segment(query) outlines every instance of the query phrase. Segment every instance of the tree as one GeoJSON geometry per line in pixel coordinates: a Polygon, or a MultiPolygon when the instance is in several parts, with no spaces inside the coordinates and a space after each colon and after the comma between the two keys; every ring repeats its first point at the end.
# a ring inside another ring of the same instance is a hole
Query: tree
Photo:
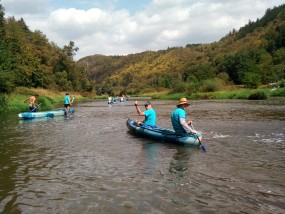
{"type": "Polygon", "coordinates": [[[250,72],[245,72],[243,75],[243,82],[245,86],[245,87],[250,88],[257,88],[259,86],[261,82],[261,78],[259,74],[258,73],[250,72]]]}
{"type": "Polygon", "coordinates": [[[73,41],[70,41],[69,44],[70,45],[64,46],[63,51],[69,59],[69,60],[73,60],[73,56],[75,56],[77,51],[80,49],[77,47],[75,47],[75,45],[73,41]]]}

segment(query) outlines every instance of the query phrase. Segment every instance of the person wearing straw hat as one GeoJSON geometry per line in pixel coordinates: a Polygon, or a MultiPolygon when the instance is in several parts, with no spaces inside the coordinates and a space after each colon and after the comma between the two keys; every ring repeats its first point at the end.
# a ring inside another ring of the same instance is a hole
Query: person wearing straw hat
{"type": "Polygon", "coordinates": [[[199,138],[200,142],[202,139],[202,135],[194,129],[192,125],[192,121],[190,121],[186,122],[186,110],[185,110],[190,104],[187,100],[186,98],[181,98],[179,101],[178,105],[177,103],[177,107],[171,114],[171,120],[173,128],[177,134],[182,135],[195,135],[199,138]]]}
{"type": "Polygon", "coordinates": [[[156,113],[154,109],[152,107],[151,103],[149,101],[145,103],[145,107],[146,109],[143,113],[140,109],[137,101],[135,101],[135,105],[137,112],[140,116],[144,116],[144,120],[142,121],[136,120],[135,123],[139,125],[145,126],[151,128],[156,128],[156,113]]]}

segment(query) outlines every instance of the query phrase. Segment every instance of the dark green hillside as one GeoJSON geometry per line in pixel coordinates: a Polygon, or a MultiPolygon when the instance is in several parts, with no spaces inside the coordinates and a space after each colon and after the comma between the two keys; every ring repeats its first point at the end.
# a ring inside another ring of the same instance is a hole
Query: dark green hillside
{"type": "Polygon", "coordinates": [[[90,79],[96,83],[96,89],[98,94],[103,93],[117,94],[122,92],[130,94],[142,93],[148,91],[154,91],[167,90],[171,92],[186,92],[190,93],[200,91],[215,91],[220,89],[229,84],[238,85],[242,84],[249,88],[256,88],[260,85],[278,81],[285,78],[284,74],[285,70],[285,5],[268,9],[263,17],[254,22],[250,21],[247,25],[243,27],[238,31],[234,30],[218,42],[207,44],[189,44],[184,47],[176,47],[155,52],[151,51],[123,56],[101,56],[97,55],[85,57],[76,63],[84,66],[90,79]]]}
{"type": "Polygon", "coordinates": [[[17,20],[14,17],[4,18],[4,9],[0,3],[0,93],[9,93],[18,87],[38,88],[37,87],[48,89],[63,90],[86,91],[91,91],[92,87],[85,73],[84,69],[76,65],[73,59],[74,55],[78,49],[71,40],[68,45],[67,45],[60,49],[56,44],[49,42],[45,35],[38,30],[34,32],[30,31],[28,27],[23,19],[17,20]]]}
{"type": "Polygon", "coordinates": [[[60,91],[96,92],[98,94],[106,93],[116,95],[123,93],[130,94],[138,94],[148,92],[166,91],[172,93],[185,93],[218,91],[229,86],[242,85],[248,88],[256,88],[263,84],[279,81],[285,78],[285,4],[267,10],[262,18],[248,24],[238,30],[234,30],[217,42],[206,44],[188,44],[184,47],[174,47],[158,51],[147,51],[140,53],[123,56],[111,56],[95,55],[85,57],[76,62],[72,59],[78,50],[72,40],[62,48],[49,41],[40,30],[31,32],[23,19],[17,20],[13,17],[5,18],[4,9],[0,3],[0,93],[10,93],[20,87],[50,89],[60,91]]]}

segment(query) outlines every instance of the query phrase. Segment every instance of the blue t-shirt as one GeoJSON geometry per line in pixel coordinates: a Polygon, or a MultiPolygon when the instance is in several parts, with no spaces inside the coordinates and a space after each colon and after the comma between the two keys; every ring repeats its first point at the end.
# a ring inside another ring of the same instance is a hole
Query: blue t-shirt
{"type": "Polygon", "coordinates": [[[149,109],[145,111],[144,112],[145,116],[145,120],[144,125],[152,126],[156,126],[156,113],[152,108],[150,109],[149,109]]]}
{"type": "Polygon", "coordinates": [[[64,104],[70,104],[69,101],[69,95],[66,95],[64,98],[64,104]]]}
{"type": "Polygon", "coordinates": [[[173,128],[177,134],[185,134],[186,132],[180,123],[180,118],[185,118],[186,120],[186,111],[183,109],[179,107],[174,110],[173,111],[171,115],[171,120],[173,128]]]}

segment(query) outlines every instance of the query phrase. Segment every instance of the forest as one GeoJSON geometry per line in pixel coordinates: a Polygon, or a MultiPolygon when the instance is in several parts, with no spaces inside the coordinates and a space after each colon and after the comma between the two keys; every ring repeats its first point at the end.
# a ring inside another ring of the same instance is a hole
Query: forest
{"type": "Polygon", "coordinates": [[[246,88],[257,88],[262,85],[276,82],[284,79],[285,67],[285,5],[284,5],[267,10],[262,18],[255,21],[249,21],[248,24],[238,30],[234,29],[225,36],[220,41],[208,44],[188,44],[184,47],[173,47],[166,50],[154,51],[146,51],[142,53],[132,54],[125,56],[111,56],[95,55],[82,58],[76,63],[85,67],[89,80],[95,83],[94,87],[98,94],[104,93],[113,94],[121,93],[130,94],[137,94],[163,90],[167,90],[172,93],[186,92],[188,95],[196,92],[206,92],[217,91],[223,89],[229,85],[242,85],[246,88]]]}
{"type": "Polygon", "coordinates": [[[183,47],[172,47],[165,50],[149,51],[121,56],[111,56],[97,55],[87,56],[77,61],[73,59],[78,49],[73,41],[69,41],[62,49],[53,42],[49,41],[41,31],[37,30],[33,32],[29,29],[23,19],[17,20],[13,17],[5,18],[5,10],[0,3],[0,93],[12,93],[17,87],[40,88],[61,91],[73,91],[85,93],[118,95],[122,93],[132,95],[166,90],[170,93],[178,93],[183,92],[189,94],[197,92],[208,92],[222,90],[227,86],[236,85],[241,85],[246,88],[257,88],[265,84],[274,83],[285,79],[285,4],[267,10],[262,18],[252,21],[238,30],[234,29],[217,42],[206,44],[188,44],[183,47]]]}
{"type": "Polygon", "coordinates": [[[78,50],[73,41],[70,42],[62,48],[60,48],[54,43],[49,41],[41,31],[37,30],[34,32],[30,31],[23,19],[17,20],[14,17],[4,18],[4,9],[0,3],[0,89],[1,93],[12,93],[17,87],[38,88],[43,88],[61,91],[76,91],[81,92],[92,91],[92,85],[85,73],[84,68],[78,66],[73,59],[73,57],[78,50]]]}

